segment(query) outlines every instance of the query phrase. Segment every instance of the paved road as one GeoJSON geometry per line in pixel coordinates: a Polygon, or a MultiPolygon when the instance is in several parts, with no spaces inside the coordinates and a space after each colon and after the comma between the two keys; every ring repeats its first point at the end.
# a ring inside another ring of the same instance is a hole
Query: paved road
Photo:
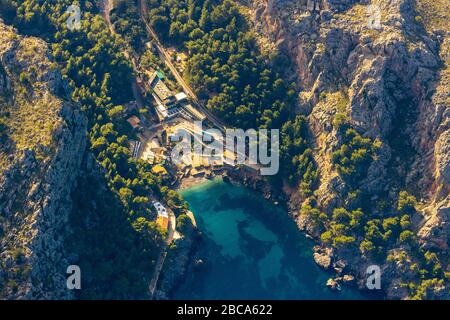
{"type": "MultiPolygon", "coordinates": [[[[169,214],[169,221],[168,234],[156,263],[155,270],[153,277],[150,282],[149,289],[150,297],[153,298],[157,283],[167,255],[167,246],[173,241],[176,230],[176,218],[174,213],[171,209],[166,206],[167,210],[169,214]]],[[[111,22],[110,17],[110,12],[112,8],[112,0],[102,0],[100,3],[100,7],[104,18],[111,32],[111,33],[115,34],[115,31],[111,22]]],[[[133,91],[136,101],[141,108],[143,104],[142,98],[142,94],[137,85],[136,77],[133,83],[133,91]]],[[[137,72],[137,65],[133,55],[126,50],[123,52],[127,59],[131,60],[135,72],[137,72]]],[[[154,198],[152,201],[156,201],[154,198]]]]}
{"type": "Polygon", "coordinates": [[[102,15],[107,23],[108,26],[111,32],[111,33],[115,33],[115,32],[110,19],[110,12],[112,9],[112,0],[103,0],[101,1],[100,2],[100,9],[102,13],[102,15]]]}
{"type": "MultiPolygon", "coordinates": [[[[174,76],[185,92],[185,93],[189,95],[197,108],[206,115],[209,121],[220,130],[224,131],[226,127],[223,122],[219,119],[203,106],[194,92],[181,76],[173,64],[171,58],[162,45],[157,35],[147,22],[146,17],[146,2],[141,0],[139,2],[141,17],[145,24],[148,32],[155,41],[160,57],[169,68],[174,76]]],[[[167,254],[167,246],[173,241],[176,230],[176,217],[172,210],[168,207],[169,219],[169,225],[167,237],[156,263],[154,275],[149,284],[149,289],[150,297],[153,298],[156,288],[167,254]]],[[[116,34],[110,19],[110,12],[112,8],[112,0],[102,0],[100,4],[102,14],[111,32],[116,34]]],[[[142,95],[138,87],[135,79],[133,86],[133,91],[137,103],[142,105],[142,95]]],[[[134,55],[126,50],[122,53],[131,61],[136,74],[137,72],[137,64],[134,55]]]]}
{"type": "MultiPolygon", "coordinates": [[[[106,22],[112,34],[116,34],[110,18],[110,13],[113,7],[112,0],[101,0],[100,3],[100,8],[102,15],[106,22]]],[[[139,88],[137,84],[137,80],[135,76],[132,87],[133,94],[137,103],[138,107],[141,108],[144,106],[142,93],[139,88]]],[[[126,49],[122,52],[126,58],[131,61],[134,70],[137,75],[137,66],[136,59],[133,54],[131,54],[126,49]]]]}
{"type": "Polygon", "coordinates": [[[167,248],[169,244],[173,241],[176,230],[176,218],[174,213],[171,209],[166,207],[168,211],[169,215],[169,219],[168,234],[164,246],[161,251],[156,264],[155,269],[154,275],[150,282],[149,287],[149,293],[151,298],[153,299],[156,288],[164,263],[167,256],[167,248]]]}
{"type": "Polygon", "coordinates": [[[197,108],[204,114],[205,114],[210,122],[215,126],[222,131],[226,129],[226,125],[206,108],[202,104],[195,93],[179,73],[175,66],[173,64],[170,56],[164,48],[157,35],[149,24],[147,20],[147,12],[146,1],[140,0],[139,3],[141,19],[142,19],[150,36],[154,39],[160,57],[163,61],[168,67],[177,81],[181,86],[185,92],[185,93],[189,95],[197,108]]]}

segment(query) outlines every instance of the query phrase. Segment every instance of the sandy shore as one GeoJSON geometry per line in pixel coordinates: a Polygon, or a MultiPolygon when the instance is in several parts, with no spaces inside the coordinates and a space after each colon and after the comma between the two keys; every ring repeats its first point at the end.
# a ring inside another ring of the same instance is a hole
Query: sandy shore
{"type": "Polygon", "coordinates": [[[182,190],[187,189],[194,186],[205,182],[210,181],[210,180],[203,176],[201,177],[196,177],[190,176],[182,179],[180,183],[177,187],[176,189],[179,191],[182,190]]]}

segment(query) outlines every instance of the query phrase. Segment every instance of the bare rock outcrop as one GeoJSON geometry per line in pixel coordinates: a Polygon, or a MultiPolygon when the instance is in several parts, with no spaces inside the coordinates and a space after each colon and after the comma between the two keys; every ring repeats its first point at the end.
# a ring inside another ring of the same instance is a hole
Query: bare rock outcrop
{"type": "MultiPolygon", "coordinates": [[[[448,222],[450,202],[449,196],[450,134],[449,99],[449,57],[448,2],[431,3],[420,0],[382,0],[378,1],[332,0],[291,1],[286,0],[252,0],[249,9],[262,48],[282,52],[289,56],[295,66],[299,95],[298,113],[307,114],[313,137],[314,151],[320,177],[320,183],[315,193],[319,208],[329,214],[336,207],[353,205],[341,198],[350,188],[336,171],[331,159],[340,138],[332,124],[337,115],[344,115],[355,129],[364,137],[380,140],[381,146],[376,158],[371,164],[364,179],[359,180],[355,188],[370,196],[375,214],[383,215],[375,209],[379,200],[394,202],[400,190],[408,190],[420,200],[420,218],[413,224],[423,248],[432,248],[447,256],[449,243],[448,222]]],[[[399,273],[391,272],[386,281],[387,293],[398,298],[406,298],[406,291],[399,287],[399,273]]],[[[368,261],[348,255],[352,265],[357,265],[358,278],[364,277],[368,261]]],[[[316,236],[308,218],[300,215],[297,222],[301,228],[316,236]]],[[[314,259],[322,262],[316,253],[314,259]]],[[[345,255],[336,251],[335,256],[345,255]]]]}
{"type": "Polygon", "coordinates": [[[51,61],[49,48],[44,41],[35,38],[19,36],[13,28],[6,26],[0,19],[0,84],[1,96],[5,98],[0,103],[0,114],[7,126],[0,149],[0,296],[12,299],[67,299],[72,297],[72,292],[66,288],[66,270],[68,265],[64,242],[70,231],[67,221],[72,205],[70,196],[80,172],[80,165],[86,149],[86,121],[78,106],[69,99],[70,95],[60,73],[51,61]]]}

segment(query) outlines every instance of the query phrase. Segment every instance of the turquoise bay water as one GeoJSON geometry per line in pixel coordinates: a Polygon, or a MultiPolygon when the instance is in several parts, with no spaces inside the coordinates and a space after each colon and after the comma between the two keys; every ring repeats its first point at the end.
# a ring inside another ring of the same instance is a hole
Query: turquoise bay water
{"type": "Polygon", "coordinates": [[[284,210],[267,201],[260,195],[243,187],[225,183],[219,178],[181,192],[193,211],[202,236],[198,246],[196,256],[204,261],[203,265],[193,271],[188,272],[183,283],[175,291],[172,298],[179,299],[364,299],[358,291],[345,288],[336,294],[325,287],[326,280],[332,276],[315,265],[312,258],[312,242],[299,232],[295,224],[284,210]]]}

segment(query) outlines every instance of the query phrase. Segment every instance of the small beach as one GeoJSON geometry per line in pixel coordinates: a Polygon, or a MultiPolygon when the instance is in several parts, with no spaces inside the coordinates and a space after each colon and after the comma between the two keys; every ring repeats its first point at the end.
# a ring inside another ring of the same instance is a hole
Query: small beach
{"type": "Polygon", "coordinates": [[[207,182],[210,181],[210,180],[203,176],[201,177],[188,176],[188,177],[183,178],[177,188],[177,190],[181,192],[182,191],[207,182]]]}

